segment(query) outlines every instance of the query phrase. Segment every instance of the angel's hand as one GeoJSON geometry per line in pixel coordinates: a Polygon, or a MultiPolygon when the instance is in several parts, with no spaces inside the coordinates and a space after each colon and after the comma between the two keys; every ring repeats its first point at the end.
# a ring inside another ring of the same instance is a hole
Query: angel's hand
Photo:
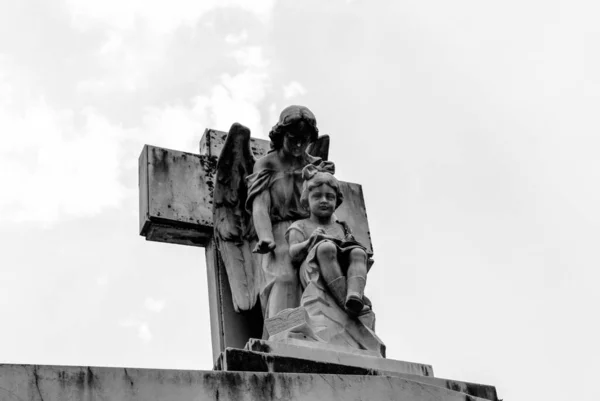
{"type": "Polygon", "coordinates": [[[264,254],[268,253],[272,251],[276,248],[276,245],[273,239],[269,238],[267,239],[260,239],[257,243],[253,250],[253,253],[257,253],[264,254]]]}

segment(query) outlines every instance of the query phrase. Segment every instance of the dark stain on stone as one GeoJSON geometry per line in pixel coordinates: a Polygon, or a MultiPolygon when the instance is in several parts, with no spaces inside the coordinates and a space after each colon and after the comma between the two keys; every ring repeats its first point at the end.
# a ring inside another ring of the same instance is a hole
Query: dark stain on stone
{"type": "Polygon", "coordinates": [[[205,172],[208,176],[213,177],[215,173],[217,165],[218,160],[216,156],[200,156],[200,163],[202,166],[205,172]]]}
{"type": "Polygon", "coordinates": [[[90,367],[87,367],[87,374],[86,376],[87,380],[87,384],[91,389],[94,385],[95,377],[93,372],[90,367]]]}
{"type": "Polygon", "coordinates": [[[67,384],[68,379],[66,374],[65,371],[62,370],[58,372],[58,376],[59,384],[61,387],[65,387],[67,384]]]}
{"type": "Polygon", "coordinates": [[[430,376],[430,374],[429,370],[426,365],[421,365],[421,368],[423,376],[430,376]]]}
{"type": "Polygon", "coordinates": [[[461,387],[458,383],[451,381],[447,381],[446,383],[446,387],[451,390],[459,392],[463,392],[462,388],[461,387]]]}
{"type": "Polygon", "coordinates": [[[221,387],[227,389],[229,399],[236,400],[245,398],[243,393],[244,393],[242,386],[243,384],[243,378],[240,376],[243,374],[236,372],[225,372],[220,375],[216,379],[221,381],[221,387]]]}
{"type": "Polygon", "coordinates": [[[476,397],[493,401],[498,401],[497,395],[494,387],[492,386],[478,384],[472,383],[462,383],[451,381],[446,381],[446,387],[451,390],[464,393],[468,396],[476,397]]]}
{"type": "Polygon", "coordinates": [[[75,379],[75,385],[78,389],[82,390],[85,388],[86,376],[85,372],[84,371],[80,371],[76,374],[75,379]]]}
{"type": "Polygon", "coordinates": [[[276,385],[277,383],[274,375],[269,373],[265,375],[258,375],[254,374],[250,376],[250,390],[252,394],[252,399],[263,400],[275,400],[276,385]]]}
{"type": "Polygon", "coordinates": [[[242,378],[241,378],[239,373],[235,372],[226,372],[226,373],[223,378],[225,383],[226,387],[239,387],[242,383],[242,378]]]}
{"type": "MultiPolygon", "coordinates": [[[[294,388],[296,383],[297,383],[292,376],[288,375],[279,375],[277,378],[280,383],[279,388],[282,392],[281,400],[289,400],[293,399],[293,393],[292,389],[294,388]]],[[[315,377],[313,376],[309,376],[310,378],[315,377]]]]}
{"type": "Polygon", "coordinates": [[[38,394],[41,401],[44,401],[41,391],[39,382],[38,367],[39,366],[35,365],[33,367],[33,385],[34,385],[36,389],[38,394]]]}
{"type": "Polygon", "coordinates": [[[466,390],[465,392],[468,394],[476,397],[488,399],[492,401],[498,401],[496,390],[494,386],[485,385],[472,383],[464,383],[466,390]]]}
{"type": "Polygon", "coordinates": [[[254,341],[252,345],[252,350],[255,351],[266,353],[270,353],[271,352],[271,348],[267,343],[259,341],[254,341]]]}
{"type": "Polygon", "coordinates": [[[160,148],[152,147],[152,163],[154,167],[155,174],[156,174],[160,177],[159,180],[163,181],[168,177],[169,167],[168,155],[169,155],[168,151],[164,149],[160,148]]]}
{"type": "Polygon", "coordinates": [[[129,374],[126,368],[124,368],[125,378],[129,383],[131,387],[134,387],[134,382],[130,375],[129,374]]]}

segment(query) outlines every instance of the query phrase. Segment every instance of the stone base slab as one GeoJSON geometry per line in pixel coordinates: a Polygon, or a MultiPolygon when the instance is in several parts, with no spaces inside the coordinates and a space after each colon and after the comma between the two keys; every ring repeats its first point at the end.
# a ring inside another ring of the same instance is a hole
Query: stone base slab
{"type": "MultiPolygon", "coordinates": [[[[388,376],[397,377],[424,384],[453,390],[471,396],[494,401],[498,400],[495,387],[487,385],[472,383],[421,375],[417,375],[395,371],[389,371],[358,366],[353,366],[336,363],[319,361],[254,351],[227,348],[221,355],[215,367],[216,370],[229,371],[242,371],[278,373],[323,374],[334,374],[346,377],[350,375],[359,376],[388,376]]],[[[257,349],[257,343],[249,343],[247,347],[257,349]]],[[[260,345],[264,346],[265,341],[258,340],[260,345]]]]}
{"type": "Polygon", "coordinates": [[[288,342],[279,342],[254,339],[250,339],[245,348],[248,350],[289,357],[305,359],[320,362],[351,366],[390,372],[405,373],[421,376],[434,376],[432,366],[424,364],[388,359],[375,356],[373,351],[359,350],[350,353],[348,348],[337,349],[334,345],[317,343],[298,340],[288,340],[288,342]]]}
{"type": "Polygon", "coordinates": [[[221,401],[282,400],[310,401],[317,400],[357,400],[388,401],[395,400],[418,401],[479,401],[484,400],[445,388],[421,383],[397,377],[375,376],[357,376],[310,374],[195,371],[92,367],[79,367],[24,365],[0,365],[0,401],[160,401],[217,400],[221,401]]]}

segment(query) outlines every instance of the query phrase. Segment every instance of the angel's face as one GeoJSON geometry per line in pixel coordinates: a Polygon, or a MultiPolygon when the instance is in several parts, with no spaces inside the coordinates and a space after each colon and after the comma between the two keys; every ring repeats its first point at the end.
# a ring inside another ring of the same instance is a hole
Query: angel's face
{"type": "Polygon", "coordinates": [[[320,186],[312,188],[309,193],[308,198],[309,208],[311,215],[314,215],[318,217],[329,217],[333,215],[336,205],[336,192],[330,185],[325,184],[320,185],[320,186]]]}
{"type": "Polygon", "coordinates": [[[284,134],[283,146],[283,150],[287,153],[292,155],[295,157],[300,157],[305,153],[309,143],[310,137],[310,132],[306,127],[302,127],[299,129],[291,129],[284,134]]]}

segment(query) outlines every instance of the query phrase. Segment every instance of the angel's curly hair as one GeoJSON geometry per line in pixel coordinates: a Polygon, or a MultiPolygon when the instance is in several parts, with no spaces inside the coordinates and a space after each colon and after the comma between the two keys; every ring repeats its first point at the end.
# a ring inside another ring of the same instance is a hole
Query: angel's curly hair
{"type": "Polygon", "coordinates": [[[269,137],[271,141],[271,148],[277,150],[283,146],[284,133],[288,131],[290,126],[298,124],[300,129],[306,127],[310,129],[310,135],[309,142],[313,142],[317,140],[318,134],[318,130],[315,115],[305,106],[292,105],[285,108],[280,115],[279,122],[270,130],[269,137]]]}
{"type": "Polygon", "coordinates": [[[321,171],[316,167],[312,165],[308,165],[303,170],[303,176],[304,180],[300,200],[300,204],[304,209],[309,210],[309,204],[308,199],[310,191],[324,184],[329,186],[336,192],[336,209],[342,204],[344,199],[339,182],[330,172],[325,171],[321,171]]]}

